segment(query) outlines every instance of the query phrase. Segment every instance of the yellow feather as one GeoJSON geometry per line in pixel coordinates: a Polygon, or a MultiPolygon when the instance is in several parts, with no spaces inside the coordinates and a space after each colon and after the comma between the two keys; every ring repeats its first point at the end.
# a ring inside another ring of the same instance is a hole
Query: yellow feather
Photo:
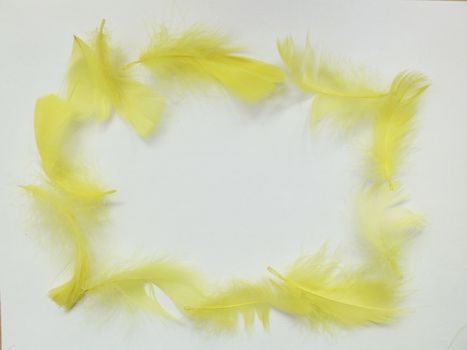
{"type": "Polygon", "coordinates": [[[95,198],[99,198],[114,191],[101,189],[99,185],[92,180],[83,167],[78,167],[69,151],[70,141],[72,138],[73,131],[76,127],[76,123],[74,119],[76,112],[68,101],[62,99],[55,95],[48,95],[38,99],[35,106],[34,121],[36,143],[41,160],[42,167],[50,182],[70,195],[89,201],[95,198]]]}
{"type": "Polygon", "coordinates": [[[393,81],[388,98],[380,114],[377,118],[374,124],[374,140],[370,152],[371,173],[375,182],[387,181],[390,187],[393,187],[392,181],[396,173],[401,162],[408,143],[407,136],[411,131],[419,97],[426,89],[428,85],[424,76],[418,73],[409,73],[405,72],[398,75],[393,81]]]}
{"type": "Polygon", "coordinates": [[[107,38],[104,32],[104,21],[102,21],[101,27],[90,44],[75,36],[68,77],[68,98],[80,112],[81,117],[93,116],[100,120],[106,120],[114,109],[135,128],[139,135],[145,137],[151,134],[159,122],[164,106],[163,98],[143,84],[132,79],[128,71],[128,67],[125,63],[121,51],[116,48],[109,46],[107,38]]]}
{"type": "Polygon", "coordinates": [[[48,95],[38,99],[35,109],[34,120],[36,142],[43,170],[47,177],[47,183],[42,186],[29,185],[24,187],[35,199],[36,206],[41,212],[41,216],[47,218],[47,229],[51,234],[60,235],[60,241],[72,246],[74,252],[71,259],[74,266],[70,280],[62,285],[51,290],[49,295],[56,303],[68,310],[81,298],[84,291],[84,285],[88,277],[89,263],[86,241],[83,230],[89,231],[98,225],[106,205],[104,201],[104,196],[114,191],[104,191],[96,182],[91,179],[83,167],[77,165],[74,156],[69,147],[76,125],[75,117],[76,112],[71,103],[55,95],[48,95]]]}
{"type": "Polygon", "coordinates": [[[64,154],[63,148],[70,133],[73,117],[73,108],[68,102],[55,95],[48,95],[38,99],[36,103],[34,115],[34,122],[36,142],[37,148],[40,155],[44,172],[52,179],[60,178],[69,173],[70,165],[64,154]]]}
{"type": "Polygon", "coordinates": [[[330,116],[337,123],[346,128],[353,126],[364,118],[373,117],[377,115],[388,93],[376,87],[376,83],[368,79],[363,69],[358,69],[349,65],[338,64],[323,55],[318,55],[307,38],[303,51],[299,49],[294,45],[293,39],[289,37],[277,43],[278,50],[290,74],[292,80],[305,92],[314,94],[311,110],[311,117],[312,125],[324,116],[330,116]]]}
{"type": "Polygon", "coordinates": [[[202,82],[217,82],[235,95],[247,101],[253,102],[263,98],[270,94],[283,79],[283,74],[279,67],[256,60],[236,55],[239,49],[229,46],[226,42],[225,38],[217,34],[198,28],[193,28],[178,35],[171,35],[164,27],[153,39],[151,43],[141,55],[138,62],[148,67],[155,76],[164,79],[173,79],[174,76],[190,85],[202,82]]]}
{"type": "Polygon", "coordinates": [[[387,323],[391,321],[403,311],[396,306],[399,300],[398,291],[400,281],[388,275],[374,274],[371,267],[366,265],[356,269],[343,269],[338,261],[328,259],[324,248],[315,254],[299,258],[284,275],[270,267],[269,271],[278,278],[282,283],[277,285],[280,290],[275,307],[284,312],[300,317],[312,327],[322,327],[326,329],[333,324],[351,327],[374,323],[387,323]]]}
{"type": "Polygon", "coordinates": [[[53,188],[48,188],[39,186],[29,185],[22,187],[33,196],[38,207],[41,211],[41,216],[46,217],[52,224],[52,231],[65,236],[64,240],[71,243],[73,250],[73,269],[71,277],[67,282],[53,289],[49,292],[49,296],[59,305],[69,311],[83,295],[85,291],[84,287],[89,273],[89,258],[87,250],[86,240],[81,230],[80,223],[75,212],[66,198],[54,192],[53,188]]]}
{"type": "Polygon", "coordinates": [[[370,248],[371,255],[375,260],[375,265],[394,274],[399,277],[403,277],[400,266],[401,252],[408,242],[414,235],[422,230],[424,226],[424,221],[422,217],[412,212],[402,205],[407,199],[398,191],[392,191],[385,186],[379,186],[375,185],[363,192],[360,196],[358,206],[358,215],[359,231],[366,243],[370,248]]]}
{"type": "Polygon", "coordinates": [[[103,304],[112,307],[119,305],[126,307],[131,311],[137,310],[155,313],[167,317],[173,317],[158,301],[152,287],[157,287],[172,300],[181,312],[185,312],[185,306],[190,304],[197,303],[201,300],[204,293],[204,279],[193,270],[178,263],[165,260],[143,262],[136,265],[127,266],[123,265],[115,267],[101,276],[90,281],[86,289],[90,297],[98,298],[103,304]]]}

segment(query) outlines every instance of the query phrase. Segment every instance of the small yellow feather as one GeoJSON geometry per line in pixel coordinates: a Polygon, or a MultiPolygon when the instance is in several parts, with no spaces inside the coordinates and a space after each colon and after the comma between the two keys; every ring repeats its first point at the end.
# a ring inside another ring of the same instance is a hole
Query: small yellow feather
{"type": "Polygon", "coordinates": [[[154,36],[151,43],[141,54],[138,62],[146,66],[156,77],[164,79],[171,79],[175,77],[190,85],[202,82],[216,82],[237,96],[247,101],[253,102],[263,98],[270,94],[283,79],[283,73],[279,68],[273,65],[238,55],[239,49],[228,45],[225,38],[215,33],[194,27],[178,35],[171,35],[165,27],[154,36]]]}
{"type": "Polygon", "coordinates": [[[408,143],[407,135],[411,132],[413,124],[413,118],[415,114],[420,95],[427,89],[428,85],[425,77],[418,73],[405,72],[396,76],[391,86],[390,93],[380,113],[377,117],[374,123],[374,127],[373,144],[369,151],[372,177],[376,182],[387,181],[390,188],[393,188],[393,181],[401,162],[408,143]]]}
{"type": "Polygon", "coordinates": [[[145,311],[167,317],[173,317],[158,301],[153,289],[154,286],[159,289],[171,299],[181,312],[185,313],[185,306],[200,302],[204,294],[204,280],[196,271],[176,262],[165,260],[153,260],[127,266],[123,264],[114,267],[99,277],[91,279],[86,288],[90,297],[98,298],[102,303],[111,307],[118,305],[124,306],[131,311],[145,311]]]}
{"type": "Polygon", "coordinates": [[[363,239],[370,249],[370,255],[375,259],[375,265],[393,274],[398,277],[403,277],[402,270],[400,266],[401,254],[403,249],[412,237],[423,229],[424,225],[424,221],[422,217],[403,206],[404,203],[407,199],[402,194],[400,190],[392,191],[387,186],[381,185],[374,185],[361,193],[358,202],[358,221],[359,231],[363,239]]]}
{"type": "Polygon", "coordinates": [[[278,50],[286,67],[287,67],[292,80],[305,92],[314,94],[310,115],[312,124],[313,125],[324,116],[330,116],[337,123],[346,128],[351,127],[365,118],[373,117],[377,115],[388,93],[378,88],[376,83],[370,80],[362,69],[358,69],[348,65],[339,65],[323,55],[318,55],[307,38],[303,51],[296,47],[292,38],[289,37],[277,43],[278,50]]]}
{"type": "Polygon", "coordinates": [[[131,124],[140,136],[147,137],[154,131],[160,119],[164,106],[164,99],[147,86],[131,78],[128,70],[128,66],[124,61],[122,52],[116,48],[109,46],[107,37],[104,31],[104,21],[102,21],[100,28],[91,43],[87,43],[81,39],[75,36],[68,75],[68,98],[80,112],[80,116],[85,117],[93,116],[99,120],[106,120],[114,109],[127,121],[131,124]]]}
{"type": "Polygon", "coordinates": [[[400,281],[389,275],[372,273],[372,267],[364,263],[360,268],[350,269],[344,269],[338,261],[329,259],[324,248],[314,254],[299,258],[288,270],[284,275],[271,268],[267,269],[282,282],[278,287],[280,291],[275,307],[282,311],[302,318],[308,324],[313,327],[321,327],[327,330],[332,324],[350,327],[359,326],[371,323],[389,323],[403,311],[397,306],[400,298],[398,294],[400,281]]]}
{"type": "Polygon", "coordinates": [[[48,95],[37,99],[34,115],[34,120],[36,143],[41,160],[42,167],[50,182],[57,187],[71,195],[86,201],[90,201],[94,198],[98,200],[105,195],[114,192],[113,190],[103,190],[98,184],[91,180],[89,175],[82,166],[78,166],[71,151],[69,150],[73,132],[77,126],[74,117],[76,113],[71,103],[55,95],[48,95]]]}
{"type": "Polygon", "coordinates": [[[89,258],[85,236],[83,235],[79,220],[75,212],[73,207],[70,207],[70,202],[64,197],[54,191],[53,188],[48,188],[41,186],[30,185],[22,187],[32,195],[41,211],[42,216],[46,216],[53,224],[52,230],[56,231],[65,236],[64,240],[71,243],[73,250],[73,270],[70,279],[65,283],[53,289],[49,292],[49,296],[59,305],[67,310],[71,309],[79,300],[83,295],[85,291],[85,286],[89,273],[89,258]]]}

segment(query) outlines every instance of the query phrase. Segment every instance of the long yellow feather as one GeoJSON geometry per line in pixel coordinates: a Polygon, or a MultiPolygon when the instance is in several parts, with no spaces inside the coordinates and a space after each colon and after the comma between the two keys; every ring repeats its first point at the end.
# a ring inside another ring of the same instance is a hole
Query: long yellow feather
{"type": "Polygon", "coordinates": [[[365,264],[357,269],[343,269],[338,261],[327,258],[325,249],[320,249],[316,254],[302,257],[297,260],[284,275],[271,268],[267,269],[282,282],[279,295],[276,306],[279,310],[302,318],[312,327],[322,327],[326,329],[333,324],[351,327],[374,323],[388,323],[403,312],[398,306],[399,298],[398,292],[400,281],[388,275],[374,274],[371,267],[365,264]]]}
{"type": "Polygon", "coordinates": [[[100,120],[104,120],[108,118],[114,108],[126,120],[132,125],[139,135],[144,137],[148,136],[153,132],[159,121],[164,107],[164,99],[147,86],[131,78],[128,69],[128,65],[124,62],[122,52],[116,48],[109,46],[107,37],[104,32],[104,21],[102,21],[100,28],[90,44],[75,36],[68,77],[68,98],[81,113],[83,117],[93,116],[100,120]]]}
{"type": "Polygon", "coordinates": [[[177,35],[171,35],[165,27],[160,32],[154,36],[152,42],[140,56],[138,63],[145,65],[157,77],[164,79],[172,79],[176,77],[189,84],[215,81],[237,96],[247,101],[256,101],[269,95],[283,79],[283,73],[278,67],[254,59],[238,56],[238,48],[230,47],[223,36],[195,27],[177,35]]]}
{"type": "Polygon", "coordinates": [[[347,64],[345,66],[337,64],[323,55],[319,56],[307,38],[303,51],[296,47],[292,38],[289,37],[277,43],[278,50],[285,65],[288,69],[292,80],[305,92],[314,94],[311,110],[311,117],[312,125],[324,116],[330,116],[336,122],[346,128],[350,127],[362,120],[369,117],[375,117],[379,112],[389,92],[378,88],[376,82],[370,80],[362,69],[355,68],[347,64]]]}
{"type": "Polygon", "coordinates": [[[428,85],[425,77],[418,73],[413,73],[405,72],[397,75],[391,86],[390,93],[384,106],[374,123],[374,139],[373,144],[369,151],[370,155],[371,171],[372,177],[376,182],[387,181],[392,189],[393,187],[393,179],[401,162],[408,143],[407,137],[412,129],[413,121],[420,95],[425,91],[428,85]]]}
{"type": "Polygon", "coordinates": [[[204,280],[196,271],[176,262],[165,260],[154,260],[128,266],[123,265],[115,267],[101,276],[90,281],[86,289],[90,296],[98,298],[106,305],[113,307],[120,304],[130,309],[149,312],[168,317],[173,317],[164,307],[160,305],[152,287],[157,287],[171,299],[181,312],[185,313],[185,306],[200,302],[204,294],[204,280]]]}
{"type": "Polygon", "coordinates": [[[53,188],[49,188],[32,185],[22,186],[27,191],[32,195],[41,211],[42,217],[46,216],[53,224],[52,230],[56,231],[65,236],[64,240],[71,243],[74,252],[72,260],[74,265],[71,277],[67,282],[53,289],[49,292],[49,296],[58,304],[67,310],[71,309],[83,295],[85,291],[85,284],[87,280],[89,272],[89,258],[87,248],[86,240],[81,228],[79,220],[75,212],[74,208],[70,206],[70,202],[64,197],[56,193],[53,188]]]}

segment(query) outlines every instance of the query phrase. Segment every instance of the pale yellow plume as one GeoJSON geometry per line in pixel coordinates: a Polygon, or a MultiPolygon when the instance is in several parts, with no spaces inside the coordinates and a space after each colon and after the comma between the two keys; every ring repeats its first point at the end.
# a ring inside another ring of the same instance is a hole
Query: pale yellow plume
{"type": "Polygon", "coordinates": [[[413,236],[421,231],[424,226],[424,221],[421,216],[412,212],[403,205],[407,199],[401,193],[400,189],[396,190],[390,190],[386,185],[374,185],[361,193],[358,203],[358,223],[359,231],[365,243],[370,249],[371,258],[375,259],[375,266],[394,274],[396,276],[403,277],[402,270],[400,265],[401,255],[403,250],[413,236]]]}
{"type": "Polygon", "coordinates": [[[148,136],[153,132],[159,121],[164,107],[164,99],[148,87],[132,78],[129,73],[128,66],[124,61],[122,52],[116,48],[109,46],[107,37],[104,31],[104,20],[91,43],[87,43],[81,39],[75,36],[68,77],[68,98],[79,111],[81,117],[94,117],[101,121],[108,118],[114,108],[142,137],[148,136]]]}
{"type": "Polygon", "coordinates": [[[168,317],[174,317],[158,301],[153,288],[156,287],[169,297],[183,314],[187,305],[198,303],[204,295],[204,280],[196,271],[176,262],[168,260],[154,260],[136,264],[115,266],[101,276],[91,280],[86,288],[90,297],[99,299],[101,303],[110,307],[120,306],[132,311],[140,311],[153,313],[168,317]]]}
{"type": "Polygon", "coordinates": [[[321,327],[325,329],[333,325],[341,325],[351,327],[374,323],[388,323],[403,312],[398,306],[400,281],[384,274],[373,274],[370,264],[364,264],[356,269],[343,268],[340,262],[329,258],[324,248],[313,255],[300,257],[283,275],[270,267],[269,271],[281,282],[277,284],[279,291],[276,306],[279,310],[299,317],[312,327],[321,327]]]}
{"type": "Polygon", "coordinates": [[[387,181],[390,187],[393,187],[393,180],[398,171],[409,141],[407,137],[412,130],[414,117],[420,95],[425,91],[428,86],[426,79],[423,75],[416,73],[405,72],[396,76],[391,86],[390,93],[381,111],[375,120],[374,127],[373,144],[369,150],[370,158],[370,172],[374,181],[378,182],[387,181]]]}
{"type": "Polygon", "coordinates": [[[374,117],[378,114],[384,102],[388,92],[377,87],[377,83],[369,79],[364,71],[348,64],[337,63],[323,55],[318,55],[307,38],[304,50],[298,49],[290,37],[277,42],[278,50],[284,63],[288,70],[292,80],[304,91],[314,95],[311,110],[311,121],[313,126],[323,116],[332,117],[335,122],[345,128],[349,128],[364,119],[374,117]]]}
{"type": "Polygon", "coordinates": [[[70,146],[77,124],[74,118],[76,112],[71,104],[67,101],[55,95],[48,95],[38,99],[35,106],[34,120],[36,143],[41,160],[42,167],[50,182],[58,188],[79,199],[85,201],[99,200],[99,198],[115,191],[102,189],[96,182],[92,180],[84,167],[76,164],[76,157],[72,151],[70,146]]]}
{"type": "Polygon", "coordinates": [[[59,305],[67,310],[71,309],[83,295],[85,291],[85,286],[89,273],[89,258],[86,240],[81,228],[80,221],[73,207],[70,207],[70,202],[66,198],[55,192],[53,188],[50,188],[32,185],[22,187],[32,195],[36,203],[37,208],[41,211],[42,218],[46,218],[49,222],[48,228],[53,231],[52,234],[58,234],[62,236],[60,240],[70,244],[73,252],[70,260],[73,267],[70,279],[63,284],[53,289],[49,292],[49,296],[59,305]]]}
{"type": "Polygon", "coordinates": [[[263,98],[270,94],[283,79],[283,72],[276,66],[253,59],[244,57],[238,55],[238,48],[230,46],[225,38],[216,33],[195,27],[180,34],[170,34],[165,27],[153,37],[151,44],[141,54],[138,62],[148,67],[155,76],[160,79],[177,79],[190,85],[206,82],[216,82],[237,96],[247,101],[253,102],[263,98]]]}

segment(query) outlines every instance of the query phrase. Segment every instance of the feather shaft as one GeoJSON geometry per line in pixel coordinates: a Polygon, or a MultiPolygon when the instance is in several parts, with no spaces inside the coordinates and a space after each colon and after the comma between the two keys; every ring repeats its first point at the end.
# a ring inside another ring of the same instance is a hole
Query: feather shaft
{"type": "Polygon", "coordinates": [[[305,287],[281,274],[273,268],[269,266],[266,270],[284,282],[306,293],[318,298],[323,299],[330,302],[347,306],[358,309],[362,309],[374,311],[390,312],[394,312],[396,310],[393,308],[386,308],[364,305],[355,303],[351,303],[331,297],[305,287]]]}

